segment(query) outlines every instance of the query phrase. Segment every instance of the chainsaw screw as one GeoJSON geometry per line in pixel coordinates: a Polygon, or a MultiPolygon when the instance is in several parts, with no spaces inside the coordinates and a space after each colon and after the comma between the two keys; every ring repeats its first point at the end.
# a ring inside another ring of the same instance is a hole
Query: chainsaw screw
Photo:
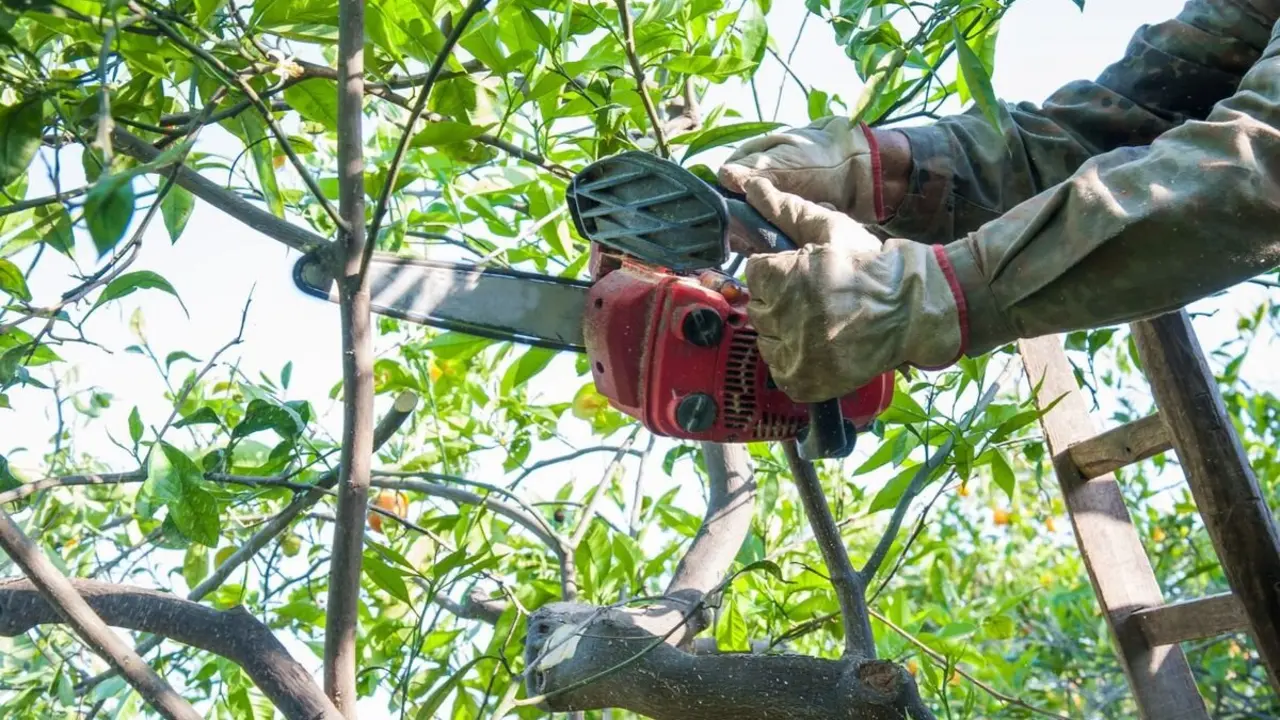
{"type": "Polygon", "coordinates": [[[718,312],[711,308],[701,307],[692,310],[685,315],[682,324],[682,332],[687,341],[699,347],[711,347],[719,343],[723,335],[723,322],[718,312]]]}
{"type": "Polygon", "coordinates": [[[676,420],[678,425],[687,432],[701,432],[710,428],[716,419],[717,411],[716,404],[712,396],[702,393],[693,393],[683,398],[678,405],[676,411],[676,420]]]}

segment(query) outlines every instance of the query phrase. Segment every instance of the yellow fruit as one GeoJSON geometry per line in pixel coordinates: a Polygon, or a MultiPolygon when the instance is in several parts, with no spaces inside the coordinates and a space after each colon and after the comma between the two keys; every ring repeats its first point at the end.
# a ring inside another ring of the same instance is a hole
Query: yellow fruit
{"type": "Polygon", "coordinates": [[[957,685],[961,682],[961,677],[955,669],[953,669],[949,678],[948,682],[953,685],[957,685]]]}
{"type": "Polygon", "coordinates": [[[1152,540],[1157,543],[1163,542],[1167,537],[1166,532],[1162,528],[1156,527],[1152,534],[1152,540]]]}
{"type": "Polygon", "coordinates": [[[430,379],[433,383],[439,380],[442,375],[444,374],[442,369],[438,366],[434,360],[429,360],[428,371],[430,379]]]}
{"type": "Polygon", "coordinates": [[[958,490],[958,495],[961,497],[967,497],[971,494],[967,484],[967,480],[963,481],[958,490]]]}
{"type": "Polygon", "coordinates": [[[1045,527],[1047,531],[1051,533],[1056,531],[1056,525],[1054,517],[1050,516],[1045,519],[1045,527]]]}
{"type": "Polygon", "coordinates": [[[1054,582],[1054,574],[1046,572],[1040,576],[1039,581],[1042,587],[1048,588],[1052,586],[1054,582]]]}
{"type": "Polygon", "coordinates": [[[906,666],[907,671],[913,676],[917,675],[919,669],[919,665],[917,661],[913,659],[909,661],[906,666]]]}
{"type": "Polygon", "coordinates": [[[274,168],[278,170],[285,166],[286,160],[286,156],[281,155],[274,156],[272,161],[274,168]]]}
{"type": "Polygon", "coordinates": [[[1008,525],[1010,521],[1010,513],[1005,510],[996,508],[998,509],[993,510],[992,517],[993,522],[998,526],[1008,525]]]}

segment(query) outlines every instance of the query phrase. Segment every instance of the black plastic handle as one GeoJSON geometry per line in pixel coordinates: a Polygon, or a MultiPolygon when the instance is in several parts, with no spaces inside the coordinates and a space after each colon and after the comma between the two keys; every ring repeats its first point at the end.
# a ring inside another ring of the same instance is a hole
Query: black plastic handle
{"type": "MultiPolygon", "coordinates": [[[[851,452],[856,441],[856,432],[850,423],[846,422],[843,416],[839,397],[809,405],[810,424],[797,437],[800,454],[806,459],[834,458],[845,457],[851,452]]],[[[743,240],[742,246],[751,248],[753,253],[772,253],[797,249],[795,243],[746,202],[743,196],[721,188],[721,193],[725,195],[729,213],[729,234],[743,240]]]]}

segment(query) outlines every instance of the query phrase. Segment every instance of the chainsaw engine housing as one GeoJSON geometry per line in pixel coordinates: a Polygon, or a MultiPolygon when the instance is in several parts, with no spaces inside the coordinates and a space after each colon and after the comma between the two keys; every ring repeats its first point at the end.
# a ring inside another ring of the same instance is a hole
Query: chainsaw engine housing
{"type": "MultiPolygon", "coordinates": [[[[683,439],[729,443],[792,439],[809,423],[808,405],[795,402],[774,385],[756,347],[756,337],[745,312],[745,297],[733,304],[721,292],[703,286],[696,278],[674,274],[661,268],[614,257],[603,269],[591,288],[585,317],[584,338],[597,390],[618,410],[638,419],[656,434],[683,439]]],[[[840,400],[844,417],[861,429],[891,404],[894,385],[892,373],[886,373],[840,400]]]]}

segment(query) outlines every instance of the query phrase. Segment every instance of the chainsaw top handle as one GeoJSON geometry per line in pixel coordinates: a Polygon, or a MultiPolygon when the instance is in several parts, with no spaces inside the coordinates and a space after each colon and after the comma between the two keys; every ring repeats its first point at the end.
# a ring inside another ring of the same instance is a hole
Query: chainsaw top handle
{"type": "MultiPolygon", "coordinates": [[[[649,263],[680,272],[720,268],[728,258],[731,237],[736,238],[735,246],[748,248],[753,254],[796,250],[795,243],[746,202],[744,197],[708,183],[675,162],[640,151],[630,151],[596,161],[574,176],[565,194],[574,226],[582,238],[617,250],[649,263]]],[[[801,455],[808,459],[843,457],[851,453],[856,437],[852,424],[844,419],[838,397],[809,406],[810,421],[797,438],[801,455]]]]}

